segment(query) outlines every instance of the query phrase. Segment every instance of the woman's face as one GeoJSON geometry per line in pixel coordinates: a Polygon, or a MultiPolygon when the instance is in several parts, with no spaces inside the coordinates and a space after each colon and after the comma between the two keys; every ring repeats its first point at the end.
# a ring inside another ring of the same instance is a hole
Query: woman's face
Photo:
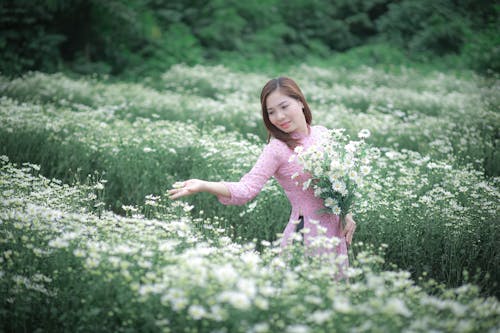
{"type": "Polygon", "coordinates": [[[307,124],[303,111],[303,105],[300,101],[281,93],[278,89],[267,96],[266,103],[269,120],[272,124],[282,131],[288,133],[297,132],[295,133],[307,134],[308,131],[307,124]]]}

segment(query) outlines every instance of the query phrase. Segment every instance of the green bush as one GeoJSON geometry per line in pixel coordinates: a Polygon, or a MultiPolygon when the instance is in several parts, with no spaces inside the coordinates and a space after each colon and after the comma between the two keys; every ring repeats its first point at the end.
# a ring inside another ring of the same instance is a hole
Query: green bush
{"type": "Polygon", "coordinates": [[[476,32],[470,32],[463,48],[464,57],[469,67],[481,73],[489,76],[500,73],[500,37],[497,30],[498,25],[498,21],[494,24],[493,24],[485,30],[476,32]]]}
{"type": "Polygon", "coordinates": [[[284,21],[291,29],[285,40],[296,48],[291,50],[295,55],[300,56],[314,49],[313,43],[321,43],[332,50],[342,51],[365,43],[376,34],[375,20],[384,13],[380,8],[384,7],[387,1],[379,0],[339,1],[331,2],[318,0],[314,1],[295,0],[280,3],[279,10],[283,16],[284,21]]]}
{"type": "Polygon", "coordinates": [[[43,0],[31,1],[20,0],[22,1],[9,0],[0,2],[0,72],[4,75],[14,75],[30,69],[42,68],[49,71],[54,71],[58,69],[61,61],[60,46],[67,38],[65,35],[58,31],[49,27],[50,22],[54,20],[54,8],[60,5],[65,1],[54,1],[52,6],[47,6],[43,0]]]}
{"type": "Polygon", "coordinates": [[[463,45],[465,38],[465,27],[468,24],[466,20],[450,1],[403,1],[389,4],[389,11],[377,20],[377,27],[380,34],[396,45],[404,47],[412,58],[417,59],[426,60],[427,57],[444,55],[450,53],[458,53],[463,45]]]}

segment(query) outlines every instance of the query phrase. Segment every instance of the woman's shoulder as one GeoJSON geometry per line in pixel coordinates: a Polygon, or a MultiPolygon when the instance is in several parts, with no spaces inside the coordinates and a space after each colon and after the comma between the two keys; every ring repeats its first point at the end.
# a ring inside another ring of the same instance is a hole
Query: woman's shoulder
{"type": "Polygon", "coordinates": [[[287,159],[291,152],[289,150],[286,144],[279,139],[271,138],[269,142],[265,145],[261,153],[260,158],[266,160],[280,163],[287,159]]]}
{"type": "Polygon", "coordinates": [[[311,128],[312,132],[319,133],[325,133],[329,130],[324,126],[320,125],[313,125],[315,126],[311,126],[311,128]]]}
{"type": "Polygon", "coordinates": [[[271,137],[269,142],[266,146],[266,149],[279,150],[287,149],[288,147],[285,142],[281,140],[274,137],[271,137]]]}
{"type": "Polygon", "coordinates": [[[284,156],[287,158],[289,158],[285,156],[287,156],[292,152],[285,142],[276,138],[272,137],[271,136],[269,143],[265,146],[264,151],[265,152],[272,155],[276,158],[280,158],[280,157],[284,156]]]}

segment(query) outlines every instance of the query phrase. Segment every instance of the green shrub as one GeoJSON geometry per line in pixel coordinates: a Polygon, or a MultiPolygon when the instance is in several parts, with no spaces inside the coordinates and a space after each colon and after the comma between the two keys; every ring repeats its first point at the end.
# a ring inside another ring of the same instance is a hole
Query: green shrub
{"type": "Polygon", "coordinates": [[[465,40],[465,28],[468,22],[454,5],[449,1],[442,1],[438,2],[432,1],[403,1],[396,3],[390,3],[388,12],[377,20],[377,25],[378,31],[388,39],[397,45],[405,48],[410,56],[415,59],[428,60],[427,57],[444,55],[450,53],[459,53],[462,46],[465,40]]]}
{"type": "Polygon", "coordinates": [[[61,61],[60,46],[66,39],[66,36],[59,31],[55,31],[47,26],[54,18],[54,7],[61,5],[62,1],[54,1],[54,6],[47,6],[44,1],[23,1],[2,1],[0,4],[0,71],[3,75],[7,75],[11,76],[22,72],[28,70],[39,68],[50,71],[54,71],[58,69],[61,61]]]}
{"type": "Polygon", "coordinates": [[[493,24],[488,28],[479,32],[470,32],[463,48],[463,53],[469,67],[476,70],[481,73],[488,75],[496,74],[500,73],[500,38],[497,31],[498,21],[497,24],[493,24]]]}

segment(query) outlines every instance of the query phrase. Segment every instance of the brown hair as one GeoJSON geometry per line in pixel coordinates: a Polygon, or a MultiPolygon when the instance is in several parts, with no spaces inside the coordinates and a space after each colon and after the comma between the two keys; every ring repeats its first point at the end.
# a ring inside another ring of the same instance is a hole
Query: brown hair
{"type": "Polygon", "coordinates": [[[298,144],[298,140],[291,137],[289,133],[282,131],[272,124],[269,118],[267,107],[267,97],[273,92],[277,90],[286,95],[299,101],[303,104],[303,111],[307,125],[310,125],[312,121],[312,114],[303,94],[298,85],[291,79],[287,77],[278,77],[267,82],[262,90],[260,99],[261,99],[262,114],[264,123],[268,131],[268,143],[271,137],[271,136],[286,143],[289,148],[295,148],[298,144]]]}

